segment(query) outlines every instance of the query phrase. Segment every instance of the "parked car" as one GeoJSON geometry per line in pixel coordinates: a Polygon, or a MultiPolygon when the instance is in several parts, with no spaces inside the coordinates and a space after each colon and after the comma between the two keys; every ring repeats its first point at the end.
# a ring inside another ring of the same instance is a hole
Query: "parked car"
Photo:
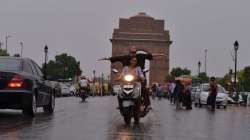
{"type": "Polygon", "coordinates": [[[120,85],[119,85],[113,85],[112,88],[112,95],[118,95],[119,91],[120,93],[121,87],[120,85]]]}
{"type": "MultiPolygon", "coordinates": [[[[195,98],[195,106],[203,107],[201,106],[206,105],[207,105],[207,100],[209,93],[209,85],[208,83],[206,84],[201,84],[200,89],[200,93],[196,93],[195,98]]],[[[220,85],[218,85],[218,87],[217,91],[218,91],[216,99],[216,105],[218,109],[221,105],[222,106],[225,108],[227,107],[228,101],[228,95],[225,89],[220,85]]]]}
{"type": "Polygon", "coordinates": [[[76,89],[74,84],[72,84],[69,89],[70,89],[70,93],[72,96],[76,96],[76,89]]]}
{"type": "Polygon", "coordinates": [[[55,103],[55,95],[53,91],[52,87],[49,81],[45,80],[40,68],[34,61],[28,58],[8,57],[0,57],[0,109],[18,109],[22,110],[25,115],[33,116],[36,112],[38,107],[43,107],[44,112],[52,113],[54,111],[55,103]]]}
{"type": "Polygon", "coordinates": [[[70,88],[67,84],[61,83],[60,82],[61,91],[61,95],[64,96],[71,96],[70,89],[70,88]]]}
{"type": "Polygon", "coordinates": [[[192,101],[194,101],[196,96],[197,96],[197,93],[199,95],[201,91],[200,87],[192,87],[191,92],[191,97],[192,101]]]}
{"type": "Polygon", "coordinates": [[[51,84],[52,86],[56,97],[58,97],[62,96],[61,91],[61,87],[59,83],[60,82],[52,81],[51,80],[51,84]]]}

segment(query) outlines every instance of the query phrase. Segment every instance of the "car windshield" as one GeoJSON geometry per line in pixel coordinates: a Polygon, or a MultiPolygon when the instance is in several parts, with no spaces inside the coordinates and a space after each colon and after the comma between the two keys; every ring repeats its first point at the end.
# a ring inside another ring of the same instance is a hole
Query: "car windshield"
{"type": "Polygon", "coordinates": [[[0,70],[9,71],[20,71],[21,69],[21,60],[16,59],[12,59],[0,58],[0,70]]]}
{"type": "MultiPolygon", "coordinates": [[[[225,89],[221,86],[219,85],[217,89],[217,92],[220,93],[226,93],[225,89]]],[[[209,90],[209,85],[203,85],[202,87],[202,91],[208,92],[209,90]]]]}
{"type": "Polygon", "coordinates": [[[223,87],[219,86],[217,90],[218,90],[218,93],[226,93],[225,89],[223,87]]]}

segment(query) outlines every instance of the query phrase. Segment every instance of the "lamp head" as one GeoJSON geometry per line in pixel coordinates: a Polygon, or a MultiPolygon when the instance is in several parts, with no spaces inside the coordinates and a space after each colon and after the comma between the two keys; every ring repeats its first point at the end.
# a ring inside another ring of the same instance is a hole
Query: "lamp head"
{"type": "Polygon", "coordinates": [[[44,49],[44,52],[47,53],[48,53],[48,46],[46,45],[44,49]]]}

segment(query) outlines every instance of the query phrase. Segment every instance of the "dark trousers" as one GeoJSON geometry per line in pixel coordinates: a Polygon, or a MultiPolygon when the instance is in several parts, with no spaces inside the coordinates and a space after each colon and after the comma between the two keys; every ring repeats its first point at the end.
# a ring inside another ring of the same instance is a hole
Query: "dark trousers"
{"type": "Polygon", "coordinates": [[[175,105],[175,95],[172,93],[170,93],[170,103],[174,103],[175,105]]]}
{"type": "Polygon", "coordinates": [[[184,96],[183,101],[183,103],[186,107],[186,109],[192,109],[192,105],[191,94],[184,94],[186,95],[182,95],[184,96]]]}
{"type": "Polygon", "coordinates": [[[207,100],[207,104],[210,105],[212,109],[215,109],[216,103],[216,95],[209,95],[207,100]]]}
{"type": "Polygon", "coordinates": [[[149,91],[144,87],[142,87],[142,93],[144,104],[146,107],[150,105],[151,104],[149,96],[149,91]]]}

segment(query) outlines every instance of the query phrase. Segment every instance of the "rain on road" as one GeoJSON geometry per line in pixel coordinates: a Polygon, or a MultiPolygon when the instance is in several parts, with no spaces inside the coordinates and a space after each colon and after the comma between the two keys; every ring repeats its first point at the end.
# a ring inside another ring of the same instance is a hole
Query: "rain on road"
{"type": "Polygon", "coordinates": [[[117,109],[116,111],[117,104],[116,97],[90,97],[86,103],[80,103],[80,99],[75,97],[69,97],[65,98],[58,98],[56,101],[56,107],[54,115],[45,115],[41,109],[33,119],[29,118],[23,117],[20,111],[0,110],[0,140],[82,140],[185,140],[237,140],[249,140],[250,134],[250,108],[234,107],[229,107],[227,110],[221,109],[213,113],[204,108],[196,108],[191,111],[176,111],[174,106],[169,104],[169,101],[164,99],[160,100],[152,100],[153,109],[146,118],[142,119],[140,125],[136,126],[125,126],[122,118],[117,109]]]}

